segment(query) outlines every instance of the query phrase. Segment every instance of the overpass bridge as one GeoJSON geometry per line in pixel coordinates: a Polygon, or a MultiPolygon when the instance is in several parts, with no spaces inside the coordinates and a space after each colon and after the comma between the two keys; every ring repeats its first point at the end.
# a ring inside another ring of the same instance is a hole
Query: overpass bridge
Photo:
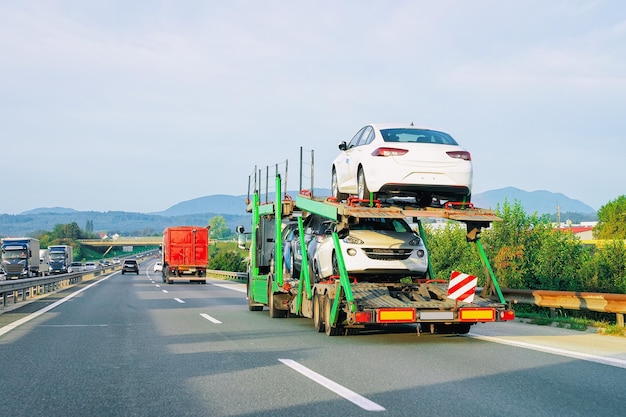
{"type": "Polygon", "coordinates": [[[162,236],[151,236],[149,237],[122,237],[115,239],[79,239],[78,241],[81,245],[97,247],[131,246],[157,246],[162,244],[162,236]]]}

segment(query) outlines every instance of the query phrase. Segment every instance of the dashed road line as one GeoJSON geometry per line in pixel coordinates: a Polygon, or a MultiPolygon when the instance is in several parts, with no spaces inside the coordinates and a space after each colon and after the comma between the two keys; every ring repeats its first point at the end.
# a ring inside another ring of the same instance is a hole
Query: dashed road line
{"type": "Polygon", "coordinates": [[[289,359],[279,359],[279,361],[296,371],[331,391],[337,394],[365,410],[370,411],[385,411],[385,408],[378,404],[331,380],[315,372],[293,360],[289,359]]]}
{"type": "Polygon", "coordinates": [[[222,322],[209,315],[204,313],[200,313],[200,317],[201,316],[206,319],[216,324],[222,324],[222,322]]]}

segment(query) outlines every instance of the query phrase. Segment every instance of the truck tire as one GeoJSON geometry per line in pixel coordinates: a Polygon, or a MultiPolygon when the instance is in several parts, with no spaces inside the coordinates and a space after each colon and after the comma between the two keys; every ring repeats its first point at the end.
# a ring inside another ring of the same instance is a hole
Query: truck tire
{"type": "Polygon", "coordinates": [[[250,287],[248,282],[247,288],[247,292],[248,310],[251,311],[262,311],[264,306],[253,302],[250,293],[250,287]]]}
{"type": "Polygon", "coordinates": [[[434,328],[436,333],[441,334],[466,334],[470,331],[471,324],[467,323],[460,323],[450,324],[436,323],[434,328]]]}
{"type": "Polygon", "coordinates": [[[287,310],[282,310],[275,308],[275,300],[274,293],[272,289],[272,278],[268,282],[268,300],[269,314],[271,318],[283,318],[287,316],[287,310]]]}
{"type": "Polygon", "coordinates": [[[325,331],[325,327],[323,317],[323,310],[324,300],[321,295],[316,293],[313,298],[312,314],[313,324],[316,331],[321,333],[325,331]]]}
{"type": "Polygon", "coordinates": [[[340,334],[341,328],[337,324],[334,328],[331,324],[330,318],[331,316],[331,309],[333,300],[328,297],[324,297],[324,314],[325,332],[327,336],[335,336],[340,334]]]}

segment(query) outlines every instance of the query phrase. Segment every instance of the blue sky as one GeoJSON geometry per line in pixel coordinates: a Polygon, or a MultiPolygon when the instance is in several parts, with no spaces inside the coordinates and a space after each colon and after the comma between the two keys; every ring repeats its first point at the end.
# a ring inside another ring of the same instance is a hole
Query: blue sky
{"type": "Polygon", "coordinates": [[[626,3],[622,1],[366,1],[80,1],[4,1],[0,3],[0,159],[4,175],[0,213],[15,214],[38,207],[70,207],[78,210],[154,212],[183,201],[212,194],[244,194],[253,169],[289,160],[291,188],[297,188],[299,148],[315,150],[315,186],[330,187],[330,164],[341,140],[349,140],[360,127],[370,122],[413,122],[445,129],[471,152],[474,165],[474,193],[510,186],[529,191],[544,190],[559,192],[597,208],[626,193],[626,3]]]}

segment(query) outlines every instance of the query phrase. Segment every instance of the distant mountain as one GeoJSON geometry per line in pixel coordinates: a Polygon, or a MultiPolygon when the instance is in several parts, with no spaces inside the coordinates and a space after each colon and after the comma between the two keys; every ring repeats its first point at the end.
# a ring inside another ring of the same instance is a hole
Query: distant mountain
{"type": "Polygon", "coordinates": [[[162,212],[150,213],[154,215],[167,216],[177,216],[204,213],[216,213],[236,215],[244,214],[246,209],[246,196],[237,196],[218,194],[198,198],[181,202],[172,206],[162,212]]]}
{"type": "MultiPolygon", "coordinates": [[[[58,224],[65,224],[76,222],[81,228],[85,228],[88,221],[92,223],[95,231],[104,231],[108,233],[137,234],[159,233],[166,227],[178,225],[207,225],[212,217],[222,216],[231,230],[235,229],[237,225],[244,225],[248,231],[251,223],[251,215],[246,212],[246,195],[235,196],[219,194],[201,197],[176,204],[161,212],[145,213],[138,213],[118,211],[101,212],[93,211],[79,211],[69,208],[56,207],[52,208],[37,208],[18,215],[0,214],[0,236],[13,236],[28,235],[34,232],[51,230],[58,224]]],[[[520,202],[527,213],[548,214],[554,216],[560,206],[560,214],[579,213],[587,219],[596,215],[596,210],[578,200],[571,199],[563,194],[544,191],[525,191],[511,186],[472,195],[472,201],[476,207],[495,209],[498,205],[502,206],[505,200],[513,204],[516,200],[520,202]]],[[[330,196],[330,189],[314,189],[314,196],[330,196]]],[[[260,196],[261,202],[274,200],[273,192],[266,196],[262,193],[260,196]]],[[[298,191],[287,191],[288,195],[295,199],[298,191]]],[[[576,218],[568,215],[567,218],[576,218]]]]}
{"type": "MultiPolygon", "coordinates": [[[[159,212],[149,213],[154,215],[169,216],[175,216],[196,214],[203,213],[215,213],[235,215],[241,215],[245,213],[247,195],[234,196],[232,195],[216,194],[185,201],[176,204],[163,211],[159,212]]],[[[326,196],[330,195],[330,189],[320,188],[316,188],[313,195],[326,196]]],[[[272,192],[266,197],[264,193],[259,194],[261,202],[266,201],[273,201],[274,197],[274,193],[272,192]]],[[[297,191],[288,191],[285,193],[294,199],[299,192],[297,191]]]]}
{"type": "Polygon", "coordinates": [[[528,192],[514,187],[507,187],[499,189],[492,190],[472,195],[472,201],[476,207],[495,209],[499,203],[500,208],[506,199],[511,205],[516,200],[520,202],[526,212],[530,214],[535,213],[540,215],[545,214],[555,214],[560,210],[561,213],[569,213],[596,214],[597,210],[578,200],[570,198],[561,193],[557,193],[541,190],[528,192]]]}
{"type": "Polygon", "coordinates": [[[89,211],[76,211],[64,213],[54,213],[46,212],[42,213],[13,215],[5,214],[0,214],[0,237],[30,235],[38,231],[52,231],[57,224],[67,224],[75,222],[80,228],[85,229],[88,221],[92,223],[95,232],[118,233],[125,235],[150,235],[162,232],[167,227],[181,225],[193,225],[204,226],[208,225],[211,218],[218,216],[223,216],[228,227],[233,231],[240,224],[249,229],[250,217],[245,211],[245,205],[239,215],[216,213],[201,213],[184,215],[164,216],[151,214],[116,211],[103,212],[89,211]]]}
{"type": "Polygon", "coordinates": [[[58,214],[62,214],[75,213],[78,211],[77,210],[69,208],[59,207],[54,207],[50,208],[40,208],[34,209],[20,213],[23,215],[41,214],[45,213],[58,214]]]}

